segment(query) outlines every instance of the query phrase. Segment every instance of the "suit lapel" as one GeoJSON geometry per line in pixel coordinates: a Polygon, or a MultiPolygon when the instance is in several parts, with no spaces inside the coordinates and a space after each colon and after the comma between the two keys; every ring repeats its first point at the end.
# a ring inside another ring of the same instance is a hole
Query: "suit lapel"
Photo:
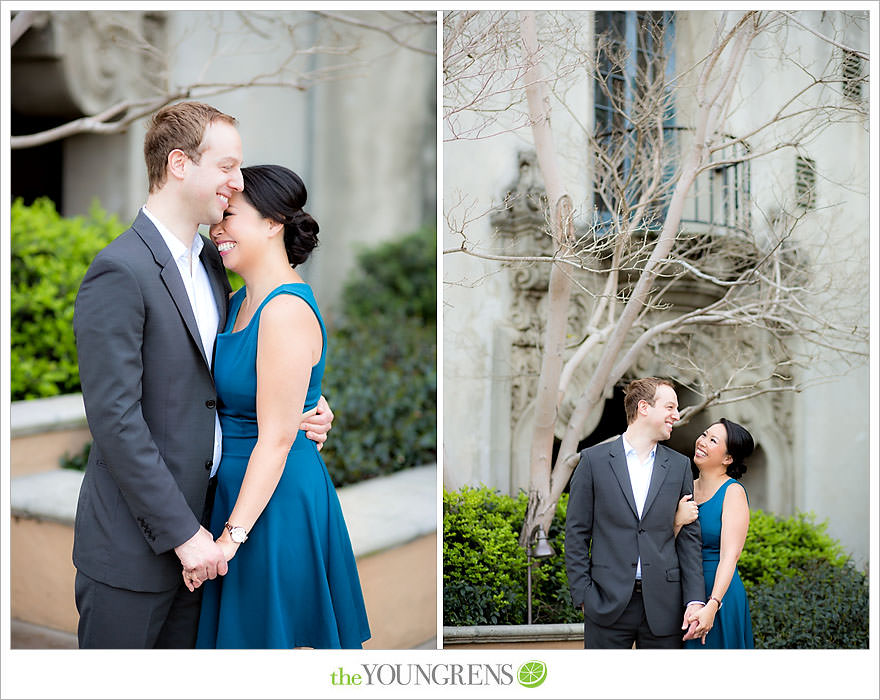
{"type": "Polygon", "coordinates": [[[669,455],[666,448],[658,444],[656,449],[655,458],[651,479],[645,503],[642,513],[644,518],[651,506],[669,472],[669,455]]]}
{"type": "Polygon", "coordinates": [[[611,445],[609,453],[609,457],[612,470],[619,483],[621,490],[635,517],[638,518],[638,513],[634,498],[633,490],[623,446],[623,442],[622,437],[614,441],[611,445]]]}
{"type": "Polygon", "coordinates": [[[161,235],[146,215],[141,210],[132,226],[151,251],[157,264],[162,268],[160,276],[177,308],[191,337],[208,367],[208,362],[196,321],[192,309],[191,304],[179,271],[169,249],[161,235]]]}

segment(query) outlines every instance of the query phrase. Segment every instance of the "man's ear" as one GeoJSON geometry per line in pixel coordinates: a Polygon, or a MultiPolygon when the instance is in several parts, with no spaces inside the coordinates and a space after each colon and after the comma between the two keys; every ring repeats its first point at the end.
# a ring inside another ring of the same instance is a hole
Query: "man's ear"
{"type": "Polygon", "coordinates": [[[188,160],[188,156],[180,149],[173,149],[168,155],[166,162],[166,168],[169,175],[179,180],[183,179],[186,163],[188,160]]]}

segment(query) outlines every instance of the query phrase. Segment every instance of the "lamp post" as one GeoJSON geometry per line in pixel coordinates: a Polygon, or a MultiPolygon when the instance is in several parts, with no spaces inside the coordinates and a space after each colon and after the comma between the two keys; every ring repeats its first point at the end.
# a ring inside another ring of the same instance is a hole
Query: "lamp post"
{"type": "Polygon", "coordinates": [[[527,551],[527,624],[532,624],[532,558],[539,559],[547,558],[555,555],[555,551],[549,543],[546,535],[541,524],[537,524],[532,530],[529,537],[527,551]]]}

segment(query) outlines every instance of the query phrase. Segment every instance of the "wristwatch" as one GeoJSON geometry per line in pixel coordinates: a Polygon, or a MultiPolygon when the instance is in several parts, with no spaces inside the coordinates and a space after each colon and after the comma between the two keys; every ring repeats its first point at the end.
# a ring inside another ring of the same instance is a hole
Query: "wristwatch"
{"type": "Polygon", "coordinates": [[[229,531],[232,541],[239,544],[245,542],[247,539],[247,531],[244,527],[231,525],[229,522],[225,522],[225,528],[229,531]]]}

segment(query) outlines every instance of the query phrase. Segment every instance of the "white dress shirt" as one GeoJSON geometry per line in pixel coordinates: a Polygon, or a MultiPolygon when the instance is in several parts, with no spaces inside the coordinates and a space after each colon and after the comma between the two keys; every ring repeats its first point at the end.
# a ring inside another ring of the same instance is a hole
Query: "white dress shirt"
{"type": "MultiPolygon", "coordinates": [[[[219,320],[219,313],[207,273],[199,257],[204,244],[201,236],[196,233],[191,248],[187,248],[183,242],[178,238],[144,206],[141,211],[153,222],[169,249],[181,275],[197,325],[202,345],[210,368],[213,360],[213,354],[219,320]]],[[[214,449],[210,476],[214,477],[219,466],[222,450],[222,436],[219,419],[215,413],[214,449]]]]}
{"type": "MultiPolygon", "coordinates": [[[[638,515],[641,520],[651,480],[656,454],[656,443],[644,463],[639,459],[636,449],[629,444],[625,437],[622,437],[629,475],[638,515]]],[[[636,572],[636,579],[641,579],[641,561],[639,556],[636,572]]]]}

